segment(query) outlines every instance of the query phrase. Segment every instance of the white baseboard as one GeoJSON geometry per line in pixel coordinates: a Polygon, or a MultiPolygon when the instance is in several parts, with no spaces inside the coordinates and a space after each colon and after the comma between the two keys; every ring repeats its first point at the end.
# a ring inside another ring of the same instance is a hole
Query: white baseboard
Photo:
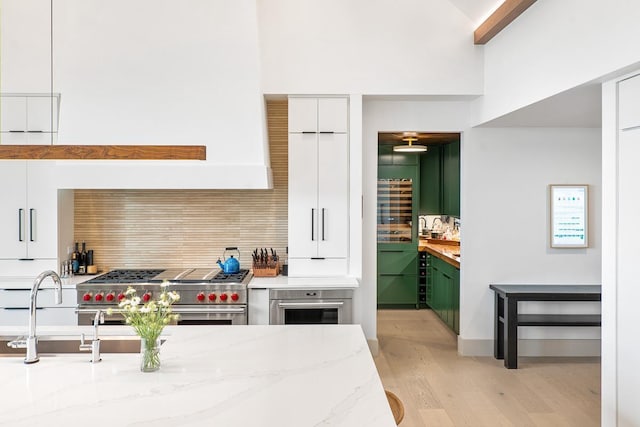
{"type": "Polygon", "coordinates": [[[379,352],[379,342],[377,338],[372,338],[374,339],[367,339],[367,343],[369,347],[371,353],[373,357],[377,356],[379,352]]]}
{"type": "MultiPolygon", "coordinates": [[[[533,357],[598,357],[601,353],[601,343],[600,339],[522,339],[518,341],[518,356],[533,357]]],[[[465,356],[493,356],[494,346],[494,340],[482,340],[464,339],[458,336],[458,354],[465,356]]]]}

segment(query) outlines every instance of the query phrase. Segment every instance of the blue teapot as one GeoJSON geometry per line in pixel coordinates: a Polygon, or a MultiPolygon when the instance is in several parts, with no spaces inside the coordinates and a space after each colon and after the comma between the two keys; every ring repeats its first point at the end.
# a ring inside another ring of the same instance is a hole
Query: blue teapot
{"type": "Polygon", "coordinates": [[[218,258],[217,263],[225,274],[231,274],[238,273],[240,269],[240,265],[239,260],[235,258],[231,254],[228,259],[225,256],[228,251],[236,251],[239,259],[240,254],[237,247],[227,247],[224,252],[222,256],[226,258],[224,262],[219,259],[218,258]]]}

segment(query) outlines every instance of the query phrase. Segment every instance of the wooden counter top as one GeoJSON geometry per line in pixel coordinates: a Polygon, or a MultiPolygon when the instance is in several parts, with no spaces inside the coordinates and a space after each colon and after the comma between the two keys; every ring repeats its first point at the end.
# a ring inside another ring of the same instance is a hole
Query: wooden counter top
{"type": "Polygon", "coordinates": [[[420,238],[418,246],[418,251],[427,252],[436,257],[459,269],[460,267],[460,245],[442,244],[431,242],[426,239],[420,238]],[[454,256],[453,254],[458,254],[458,256],[454,256]]]}

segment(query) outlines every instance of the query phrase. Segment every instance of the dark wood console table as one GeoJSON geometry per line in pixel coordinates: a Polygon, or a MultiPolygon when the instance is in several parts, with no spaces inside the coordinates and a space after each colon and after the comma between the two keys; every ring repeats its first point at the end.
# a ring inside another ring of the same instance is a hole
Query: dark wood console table
{"type": "Polygon", "coordinates": [[[601,301],[601,285],[513,285],[491,284],[489,288],[495,291],[494,338],[494,355],[496,359],[504,359],[505,368],[517,369],[518,326],[601,326],[601,314],[518,314],[518,301],[601,301]]]}

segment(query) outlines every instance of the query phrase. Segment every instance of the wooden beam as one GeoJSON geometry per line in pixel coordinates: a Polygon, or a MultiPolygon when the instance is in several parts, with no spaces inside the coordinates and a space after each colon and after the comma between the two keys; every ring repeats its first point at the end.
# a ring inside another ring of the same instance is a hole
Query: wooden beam
{"type": "Polygon", "coordinates": [[[51,160],[206,160],[206,146],[168,145],[0,145],[0,159],[7,159],[26,160],[30,159],[51,160]]]}
{"type": "Polygon", "coordinates": [[[537,0],[505,0],[503,4],[478,27],[474,32],[474,44],[479,45],[485,44],[520,15],[537,0]]]}

